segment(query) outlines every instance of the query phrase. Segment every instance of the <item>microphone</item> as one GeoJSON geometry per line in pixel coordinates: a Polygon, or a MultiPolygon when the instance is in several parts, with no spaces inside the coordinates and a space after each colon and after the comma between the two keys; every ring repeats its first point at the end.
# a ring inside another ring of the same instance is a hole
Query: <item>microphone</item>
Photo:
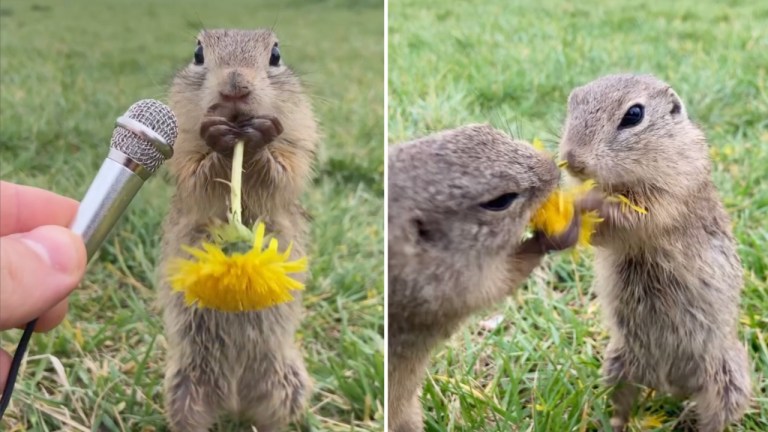
{"type": "MultiPolygon", "coordinates": [[[[157,100],[146,99],[134,103],[125,114],[117,119],[111,140],[109,152],[84,196],[74,220],[70,226],[71,230],[82,237],[86,247],[88,261],[91,260],[140,188],[162,164],[173,155],[173,146],[178,135],[178,126],[176,118],[170,108],[157,100]]],[[[9,403],[21,362],[37,320],[35,319],[26,325],[22,337],[14,354],[5,388],[0,399],[0,421],[9,403]]]]}
{"type": "Polygon", "coordinates": [[[164,161],[172,156],[174,144],[178,134],[177,120],[170,108],[158,101],[147,99],[134,103],[125,114],[116,120],[116,127],[112,136],[109,153],[81,202],[74,220],[70,227],[72,231],[82,236],[85,243],[88,259],[91,259],[145,181],[157,170],[164,161]]]}

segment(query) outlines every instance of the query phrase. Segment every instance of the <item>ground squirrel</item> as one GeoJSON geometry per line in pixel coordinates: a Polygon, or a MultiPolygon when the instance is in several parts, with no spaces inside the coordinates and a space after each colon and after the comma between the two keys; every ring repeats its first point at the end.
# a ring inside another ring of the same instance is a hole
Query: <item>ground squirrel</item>
{"type": "MultiPolygon", "coordinates": [[[[249,226],[259,217],[282,244],[294,243],[293,259],[303,254],[308,234],[306,220],[297,200],[310,179],[319,130],[309,101],[298,78],[283,62],[276,35],[267,30],[206,30],[199,33],[191,63],[177,74],[172,85],[169,104],[178,118],[179,133],[174,156],[168,163],[176,188],[164,226],[161,269],[172,258],[183,255],[181,245],[198,246],[206,236],[206,226],[213,220],[226,220],[229,195],[228,181],[231,177],[231,157],[236,139],[243,139],[246,144],[243,179],[243,222],[249,226]]],[[[301,319],[301,297],[297,295],[295,301],[258,312],[226,313],[186,306],[181,293],[172,293],[163,271],[160,300],[163,306],[168,352],[166,375],[166,413],[172,430],[182,432],[208,431],[224,413],[254,424],[260,432],[276,431],[303,414],[312,388],[301,354],[294,341],[294,336],[301,319]]],[[[297,277],[304,282],[306,274],[297,277]]]]}
{"type": "Polygon", "coordinates": [[[538,264],[546,251],[571,247],[578,239],[578,217],[566,232],[554,239],[538,234],[521,244],[526,226],[532,214],[557,185],[560,174],[555,162],[525,143],[513,140],[488,125],[470,125],[439,133],[390,148],[388,167],[388,309],[389,367],[388,422],[390,431],[401,432],[422,431],[423,423],[418,393],[434,346],[451,335],[468,315],[503,299],[522,283],[538,264]]]}
{"type": "Polygon", "coordinates": [[[604,356],[603,374],[608,384],[616,386],[611,396],[614,412],[611,422],[615,431],[624,430],[639,390],[636,383],[680,396],[690,396],[696,402],[699,431],[721,432],[727,424],[740,418],[750,402],[751,388],[746,350],[739,342],[737,332],[742,273],[729,218],[712,181],[707,142],[702,131],[689,119],[683,102],[669,85],[650,75],[619,74],[606,76],[573,90],[568,99],[568,110],[560,150],[571,174],[580,179],[594,179],[599,187],[579,204],[586,210],[597,210],[604,219],[595,234],[595,287],[611,337],[604,356]],[[603,198],[611,194],[622,194],[648,211],[644,214],[621,208],[622,204],[603,198]]]}

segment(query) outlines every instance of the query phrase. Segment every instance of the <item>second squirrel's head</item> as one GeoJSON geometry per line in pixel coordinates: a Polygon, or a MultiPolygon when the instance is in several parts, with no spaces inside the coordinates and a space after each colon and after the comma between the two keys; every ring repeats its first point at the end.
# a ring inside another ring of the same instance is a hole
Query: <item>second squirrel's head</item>
{"type": "Polygon", "coordinates": [[[668,84],[650,75],[617,74],[604,76],[572,91],[568,99],[567,117],[560,146],[561,158],[567,161],[570,174],[582,179],[595,179],[599,185],[617,191],[641,187],[669,190],[676,188],[681,176],[699,178],[708,171],[708,153],[703,135],[689,118],[682,100],[668,84]]]}
{"type": "Polygon", "coordinates": [[[197,134],[202,117],[213,107],[213,115],[234,119],[241,116],[256,115],[275,115],[286,129],[282,136],[290,140],[293,134],[314,135],[316,127],[309,99],[305,95],[300,79],[285,63],[283,51],[275,33],[265,29],[251,30],[219,29],[200,31],[194,45],[190,47],[190,63],[177,74],[173,82],[169,103],[179,119],[180,133],[197,134]]]}
{"type": "Polygon", "coordinates": [[[435,265],[450,267],[450,263],[467,257],[480,260],[508,255],[519,244],[532,213],[557,185],[560,174],[555,162],[526,143],[514,140],[488,125],[475,124],[437,133],[390,149],[388,178],[390,259],[410,261],[425,257],[435,265]]]}

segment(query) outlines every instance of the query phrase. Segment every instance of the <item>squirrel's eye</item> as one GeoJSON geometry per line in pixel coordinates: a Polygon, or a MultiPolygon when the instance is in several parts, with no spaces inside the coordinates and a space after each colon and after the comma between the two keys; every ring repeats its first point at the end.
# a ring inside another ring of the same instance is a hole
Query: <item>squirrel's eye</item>
{"type": "Polygon", "coordinates": [[[275,44],[272,49],[270,59],[269,61],[269,65],[274,67],[279,65],[281,57],[280,55],[280,51],[277,45],[278,44],[275,44]]]}
{"type": "Polygon", "coordinates": [[[201,65],[204,63],[204,59],[203,48],[200,42],[198,40],[198,44],[194,52],[194,64],[197,65],[201,65]]]}
{"type": "Polygon", "coordinates": [[[487,202],[480,204],[481,208],[491,211],[496,211],[496,212],[505,210],[510,207],[514,200],[518,197],[518,193],[506,193],[495,198],[487,202]]]}
{"type": "Polygon", "coordinates": [[[630,107],[624,115],[619,125],[619,129],[628,128],[635,126],[641,122],[644,116],[644,109],[643,105],[637,104],[630,107]]]}

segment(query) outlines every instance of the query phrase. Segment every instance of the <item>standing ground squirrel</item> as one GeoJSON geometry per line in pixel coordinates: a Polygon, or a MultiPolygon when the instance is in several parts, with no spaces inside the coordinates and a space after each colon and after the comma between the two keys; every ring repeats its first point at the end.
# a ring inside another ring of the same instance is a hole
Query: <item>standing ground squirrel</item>
{"type": "Polygon", "coordinates": [[[410,432],[424,430],[418,393],[428,366],[431,350],[440,342],[448,338],[469,315],[502,300],[527,278],[547,251],[563,249],[574,245],[578,237],[579,217],[575,218],[568,230],[555,239],[538,234],[521,244],[524,232],[532,214],[557,185],[560,175],[555,162],[524,143],[511,139],[487,125],[470,125],[439,133],[390,148],[388,167],[389,208],[388,213],[388,374],[389,378],[388,411],[389,431],[410,432]]]}
{"type": "MultiPolygon", "coordinates": [[[[206,228],[212,220],[227,221],[231,157],[236,140],[243,139],[245,143],[243,183],[243,222],[250,226],[258,217],[282,244],[294,243],[292,258],[301,257],[306,246],[307,222],[297,200],[310,179],[318,132],[311,106],[296,75],[283,64],[276,36],[269,30],[206,30],[199,33],[192,63],[178,73],[171,88],[170,106],[177,115],[180,129],[174,157],[167,163],[177,185],[164,226],[162,246],[162,269],[172,258],[184,255],[181,245],[198,246],[206,237],[206,228]]],[[[173,293],[163,272],[160,300],[163,306],[168,352],[166,375],[166,413],[172,430],[180,432],[208,431],[224,413],[252,423],[261,432],[274,432],[303,415],[312,387],[300,352],[293,339],[301,318],[301,298],[296,292],[294,301],[257,312],[227,313],[185,305],[182,293],[173,293]]],[[[305,282],[306,274],[297,278],[305,282]]]]}
{"type": "Polygon", "coordinates": [[[604,219],[595,235],[595,286],[611,337],[604,358],[603,373],[608,385],[617,385],[612,395],[614,431],[624,430],[641,384],[679,396],[691,396],[697,405],[699,431],[721,432],[728,423],[738,420],[749,405],[751,386],[746,350],[738,340],[737,328],[742,277],[742,268],[731,231],[731,223],[713,183],[706,140],[702,131],[689,119],[682,101],[669,85],[650,75],[621,74],[602,77],[573,91],[568,100],[568,111],[560,153],[567,162],[568,169],[577,179],[594,179],[599,187],[580,204],[586,210],[597,210],[604,219]],[[622,204],[603,198],[617,192],[647,210],[647,215],[622,209],[622,204]]]}

